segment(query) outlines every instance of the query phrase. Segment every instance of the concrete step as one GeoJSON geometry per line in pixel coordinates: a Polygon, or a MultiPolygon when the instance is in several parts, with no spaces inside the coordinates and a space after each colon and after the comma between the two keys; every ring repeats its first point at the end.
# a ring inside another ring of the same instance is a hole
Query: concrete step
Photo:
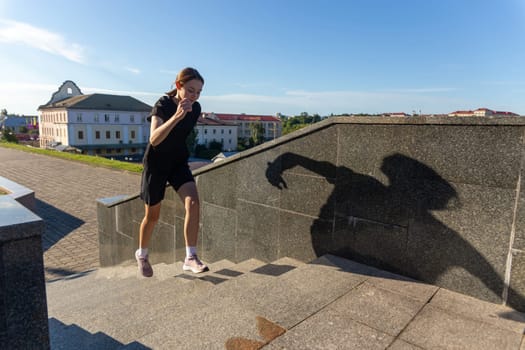
{"type": "MultiPolygon", "coordinates": [[[[57,314],[49,313],[52,349],[87,348],[125,349],[252,349],[341,348],[438,348],[443,339],[459,348],[518,348],[523,338],[525,315],[498,305],[486,303],[390,273],[327,254],[307,264],[286,258],[267,264],[253,259],[235,265],[226,261],[211,266],[211,271],[202,275],[186,275],[182,273],[173,278],[159,279],[152,289],[146,279],[129,278],[137,283],[130,287],[130,292],[100,303],[93,297],[79,303],[78,309],[57,310],[57,314]]],[[[118,286],[129,279],[109,278],[118,286]]],[[[71,281],[73,286],[84,281],[71,281]]]]}
{"type": "Polygon", "coordinates": [[[245,336],[257,336],[257,329],[254,324],[257,315],[252,312],[245,312],[236,305],[234,295],[243,293],[256,285],[260,285],[265,280],[276,279],[302,263],[291,259],[282,259],[271,264],[267,264],[253,259],[225,269],[212,269],[216,275],[225,276],[236,276],[221,283],[206,283],[214,273],[192,279],[193,283],[182,286],[176,286],[172,288],[163,288],[169,291],[163,295],[161,291],[153,299],[148,296],[143,300],[130,303],[124,308],[113,305],[106,310],[100,311],[89,319],[76,318],[76,322],[91,332],[103,330],[107,334],[124,343],[131,342],[139,337],[146,336],[165,326],[166,322],[178,325],[175,332],[180,334],[162,338],[169,344],[166,348],[178,348],[188,345],[187,337],[191,337],[191,329],[184,329],[184,321],[194,322],[200,319],[208,319],[218,324],[210,327],[220,329],[220,334],[210,335],[198,334],[199,340],[195,348],[208,348],[217,344],[217,336],[223,337],[222,333],[229,334],[239,334],[245,336]],[[233,319],[226,318],[227,323],[223,325],[220,320],[224,314],[232,314],[233,319]],[[223,295],[227,295],[230,302],[225,305],[221,300],[223,295]]]}
{"type": "MultiPolygon", "coordinates": [[[[96,310],[111,310],[121,304],[125,306],[132,302],[146,299],[143,295],[158,290],[158,285],[167,280],[174,280],[169,283],[172,287],[178,284],[190,283],[193,277],[182,270],[182,262],[177,262],[173,264],[158,264],[153,266],[155,273],[152,278],[146,278],[139,276],[137,267],[129,265],[103,269],[95,274],[81,278],[64,281],[58,281],[48,285],[48,312],[58,316],[73,315],[80,317],[88,317],[96,310]],[[123,278],[120,276],[128,276],[123,278]]],[[[234,265],[231,261],[222,260],[209,265],[211,271],[223,269],[234,265]]],[[[194,283],[205,283],[204,277],[212,272],[199,274],[200,278],[194,283]]]]}
{"type": "MultiPolygon", "coordinates": [[[[295,326],[336,300],[363,282],[368,277],[348,273],[337,264],[307,264],[297,263],[293,266],[288,264],[279,265],[275,262],[261,267],[228,282],[216,286],[197,299],[193,299],[183,306],[167,306],[151,322],[156,324],[155,331],[136,339],[140,344],[157,349],[187,349],[191,348],[186,341],[196,329],[207,329],[205,333],[199,335],[192,343],[195,348],[224,349],[226,343],[231,344],[241,340],[263,343],[268,342],[258,320],[266,320],[271,329],[284,331],[295,326]],[[171,334],[167,339],[165,334],[171,334]]],[[[115,337],[121,339],[120,335],[115,337]]]]}
{"type": "MultiPolygon", "coordinates": [[[[180,274],[177,278],[163,280],[153,288],[142,288],[136,287],[132,292],[109,299],[105,298],[103,302],[98,301],[90,302],[88,298],[75,308],[59,308],[58,306],[50,308],[50,316],[55,317],[62,322],[70,324],[76,324],[87,332],[94,333],[101,331],[122,343],[128,343],[140,336],[144,336],[155,331],[161,321],[157,317],[166,313],[172,313],[177,314],[181,312],[191,314],[193,310],[208,304],[213,297],[212,290],[220,290],[222,285],[226,285],[240,278],[250,282],[249,275],[255,279],[272,278],[295,267],[299,262],[289,259],[282,259],[272,264],[266,264],[255,259],[251,259],[235,265],[227,261],[218,262],[210,265],[210,273],[191,275],[180,274]],[[225,280],[217,283],[218,279],[225,280]]],[[[126,280],[117,280],[116,284],[120,284],[126,280]]]]}
{"type": "MultiPolygon", "coordinates": [[[[134,286],[129,292],[116,295],[101,301],[92,299],[75,309],[57,310],[52,316],[66,324],[74,324],[90,334],[101,333],[122,344],[135,343],[157,349],[181,349],[190,348],[223,349],[226,343],[241,340],[263,343],[268,341],[261,333],[259,320],[266,320],[272,329],[281,330],[291,329],[354,289],[373,276],[375,271],[340,258],[326,256],[307,264],[288,258],[284,258],[268,264],[255,260],[246,261],[235,265],[227,260],[210,265],[210,272],[200,275],[179,274],[174,278],[163,279],[153,286],[134,286]]],[[[114,279],[115,284],[123,283],[128,279],[114,279]]],[[[148,283],[147,279],[137,281],[148,283]]]]}
{"type": "Polygon", "coordinates": [[[133,344],[124,344],[112,338],[101,332],[93,334],[88,332],[75,324],[67,325],[52,317],[49,321],[50,341],[50,348],[54,350],[87,349],[118,349],[131,348],[133,344]]]}

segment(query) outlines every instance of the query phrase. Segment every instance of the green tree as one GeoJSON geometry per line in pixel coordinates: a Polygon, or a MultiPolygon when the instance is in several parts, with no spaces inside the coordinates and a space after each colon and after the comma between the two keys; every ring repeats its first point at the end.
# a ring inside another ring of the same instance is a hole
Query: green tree
{"type": "Polygon", "coordinates": [[[255,123],[250,124],[251,137],[250,138],[254,145],[258,145],[263,143],[264,142],[264,138],[265,130],[261,122],[257,122],[255,123]]]}
{"type": "Polygon", "coordinates": [[[251,139],[250,139],[239,137],[238,139],[237,146],[237,150],[240,151],[242,151],[250,148],[254,145],[251,145],[251,139]]]}
{"type": "Polygon", "coordinates": [[[223,149],[223,143],[218,141],[217,141],[214,140],[209,143],[208,148],[211,150],[218,150],[220,153],[223,149]]]}
{"type": "Polygon", "coordinates": [[[216,141],[211,141],[208,146],[201,144],[197,144],[195,148],[195,156],[199,158],[207,159],[211,159],[221,152],[223,146],[222,142],[216,141]]]}
{"type": "Polygon", "coordinates": [[[5,127],[2,131],[2,135],[1,140],[6,142],[17,143],[18,143],[18,140],[14,134],[10,129],[6,128],[5,127]]]}
{"type": "Polygon", "coordinates": [[[287,117],[282,119],[282,124],[283,128],[282,134],[285,135],[292,132],[322,120],[322,117],[318,114],[310,115],[306,112],[301,112],[299,116],[287,117]]]}
{"type": "Polygon", "coordinates": [[[193,129],[188,136],[186,140],[186,144],[190,154],[194,155],[196,152],[195,148],[197,144],[198,129],[194,128],[193,129]]]}

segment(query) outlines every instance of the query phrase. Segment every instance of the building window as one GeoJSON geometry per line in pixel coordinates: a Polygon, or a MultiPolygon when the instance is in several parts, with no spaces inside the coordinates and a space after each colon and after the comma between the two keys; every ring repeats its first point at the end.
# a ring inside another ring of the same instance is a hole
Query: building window
{"type": "Polygon", "coordinates": [[[99,122],[99,115],[97,114],[95,114],[94,120],[95,122],[99,122]]]}
{"type": "Polygon", "coordinates": [[[110,139],[110,131],[106,131],[106,139],[110,139]]]}
{"type": "Polygon", "coordinates": [[[95,135],[96,139],[100,139],[100,131],[95,131],[95,135]]]}
{"type": "Polygon", "coordinates": [[[96,154],[100,154],[101,153],[101,149],[96,149],[95,153],[96,151],[96,154]]]}
{"type": "Polygon", "coordinates": [[[82,115],[83,114],[79,113],[77,115],[77,122],[82,122],[82,115]]]}
{"type": "Polygon", "coordinates": [[[119,122],[120,119],[118,114],[116,114],[114,118],[115,123],[116,122],[119,122]]]}
{"type": "Polygon", "coordinates": [[[207,134],[207,129],[204,129],[204,134],[207,134]]]}
{"type": "Polygon", "coordinates": [[[78,131],[78,139],[81,140],[83,139],[83,131],[78,131]]]}
{"type": "Polygon", "coordinates": [[[110,116],[107,114],[104,115],[105,122],[109,122],[110,120],[110,116]]]}
{"type": "Polygon", "coordinates": [[[221,130],[221,134],[224,134],[224,130],[222,128],[221,130]]]}
{"type": "Polygon", "coordinates": [[[216,130],[214,128],[213,130],[213,134],[216,134],[216,130]]]}
{"type": "Polygon", "coordinates": [[[120,131],[116,131],[115,133],[116,139],[120,139],[120,131]]]}
{"type": "Polygon", "coordinates": [[[232,132],[232,130],[229,130],[229,134],[233,133],[232,132]]]}
{"type": "Polygon", "coordinates": [[[134,115],[130,115],[130,121],[132,124],[135,120],[134,115]]]}
{"type": "Polygon", "coordinates": [[[110,148],[108,148],[106,151],[107,154],[110,154],[114,151],[110,148]]]}
{"type": "Polygon", "coordinates": [[[131,132],[131,136],[130,136],[133,140],[135,137],[135,132],[133,129],[131,132]]]}

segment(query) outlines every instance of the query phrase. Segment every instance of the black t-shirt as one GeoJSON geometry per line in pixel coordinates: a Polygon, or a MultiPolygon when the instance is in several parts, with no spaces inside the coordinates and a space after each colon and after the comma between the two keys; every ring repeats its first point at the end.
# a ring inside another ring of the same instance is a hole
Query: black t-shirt
{"type": "MultiPolygon", "coordinates": [[[[152,146],[149,142],[145,154],[144,162],[152,161],[165,162],[173,164],[188,162],[189,154],[186,144],[186,139],[196,124],[201,112],[201,107],[198,102],[194,102],[192,106],[192,111],[187,113],[183,119],[179,121],[164,140],[156,146],[152,146]]],[[[155,104],[147,120],[151,122],[152,116],[156,116],[161,118],[165,122],[174,115],[177,109],[177,104],[173,99],[166,95],[160,98],[155,104]]]]}

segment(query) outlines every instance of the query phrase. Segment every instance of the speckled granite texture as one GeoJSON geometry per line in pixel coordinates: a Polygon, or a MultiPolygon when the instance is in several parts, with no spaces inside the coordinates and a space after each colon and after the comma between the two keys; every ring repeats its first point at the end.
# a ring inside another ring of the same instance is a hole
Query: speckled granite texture
{"type": "MultiPolygon", "coordinates": [[[[505,302],[519,310],[525,310],[524,248],[525,244],[525,211],[521,171],[523,166],[525,121],[520,118],[456,118],[446,117],[422,118],[334,117],[195,171],[201,202],[201,224],[199,248],[204,259],[213,261],[225,258],[234,261],[253,258],[269,261],[285,256],[307,261],[328,252],[492,302],[505,302]]],[[[136,197],[110,205],[99,203],[101,265],[111,265],[130,258],[137,244],[138,227],[143,214],[143,203],[136,197]],[[124,230],[115,228],[116,221],[124,230]]],[[[181,259],[183,250],[182,225],[184,214],[178,196],[169,188],[160,224],[154,236],[151,258],[169,262],[181,259]]]]}

